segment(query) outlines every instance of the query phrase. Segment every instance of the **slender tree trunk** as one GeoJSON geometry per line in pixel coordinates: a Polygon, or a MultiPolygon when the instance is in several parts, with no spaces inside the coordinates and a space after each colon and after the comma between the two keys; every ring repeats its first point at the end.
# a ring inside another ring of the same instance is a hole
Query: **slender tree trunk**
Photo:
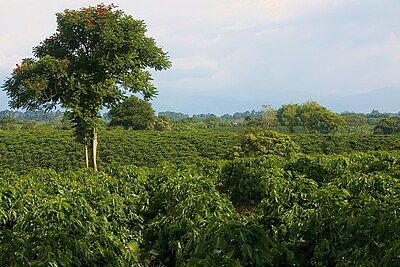
{"type": "Polygon", "coordinates": [[[89,156],[88,147],[85,143],[84,149],[85,155],[85,160],[86,168],[89,168],[89,156]]]}
{"type": "Polygon", "coordinates": [[[90,141],[90,152],[89,167],[95,171],[99,170],[97,168],[97,146],[98,142],[97,137],[97,130],[95,129],[93,129],[92,137],[90,141]]]}

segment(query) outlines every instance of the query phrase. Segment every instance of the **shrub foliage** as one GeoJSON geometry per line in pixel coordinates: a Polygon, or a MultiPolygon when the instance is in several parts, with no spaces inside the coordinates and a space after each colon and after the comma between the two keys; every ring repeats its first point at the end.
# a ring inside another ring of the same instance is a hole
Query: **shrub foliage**
{"type": "Polygon", "coordinates": [[[311,156],[296,154],[289,158],[277,156],[238,159],[218,163],[210,161],[184,167],[168,164],[153,168],[131,166],[127,167],[107,166],[99,174],[83,170],[60,172],[38,169],[23,175],[4,170],[0,174],[0,266],[42,265],[63,266],[77,265],[90,266],[308,266],[325,266],[343,265],[350,266],[395,266],[399,264],[400,215],[398,211],[400,195],[400,154],[393,152],[376,152],[372,153],[355,153],[326,156],[311,156]]]}

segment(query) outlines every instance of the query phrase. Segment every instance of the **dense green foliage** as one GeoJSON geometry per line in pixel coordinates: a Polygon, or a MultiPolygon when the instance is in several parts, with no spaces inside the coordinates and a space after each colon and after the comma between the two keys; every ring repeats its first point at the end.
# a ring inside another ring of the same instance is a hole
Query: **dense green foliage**
{"type": "Polygon", "coordinates": [[[294,135],[291,135],[291,139],[298,144],[302,153],[311,154],[321,154],[319,153],[327,154],[349,152],[358,151],[362,152],[371,151],[381,151],[399,149],[396,145],[400,140],[400,136],[398,135],[387,136],[381,135],[319,135],[298,134],[294,135]]]}
{"type": "Polygon", "coordinates": [[[179,168],[172,165],[165,165],[152,169],[133,167],[107,167],[100,174],[81,170],[58,173],[51,170],[34,170],[24,175],[18,175],[8,171],[0,172],[0,265],[51,265],[130,266],[134,265],[155,266],[281,266],[387,265],[394,266],[399,264],[400,215],[398,211],[400,195],[400,154],[383,152],[369,153],[356,153],[328,156],[307,156],[246,158],[225,162],[199,162],[195,165],[179,168]]]}
{"type": "Polygon", "coordinates": [[[378,152],[366,154],[362,153],[355,153],[330,156],[295,156],[291,158],[274,157],[255,159],[242,159],[227,163],[222,169],[219,184],[221,191],[228,196],[237,209],[260,223],[267,234],[290,260],[300,266],[312,265],[323,266],[348,265],[353,266],[367,265],[374,266],[395,266],[399,264],[399,255],[398,244],[400,236],[398,205],[399,193],[400,155],[378,152]]]}
{"type": "Polygon", "coordinates": [[[141,220],[136,210],[138,207],[140,184],[134,182],[136,177],[131,177],[122,181],[104,174],[98,176],[82,171],[65,173],[61,175],[53,171],[37,170],[24,177],[18,177],[9,172],[1,173],[0,178],[0,194],[1,198],[0,213],[0,266],[24,266],[28,265],[43,266],[69,266],[73,265],[102,266],[106,264],[116,266],[126,266],[138,260],[137,242],[141,239],[138,234],[141,220]]]}
{"type": "Polygon", "coordinates": [[[152,108],[150,103],[135,96],[130,96],[130,97],[121,102],[110,109],[109,114],[111,119],[110,124],[112,126],[123,126],[125,129],[142,130],[148,129],[155,120],[155,113],[152,108]]]}
{"type": "Polygon", "coordinates": [[[281,125],[287,126],[289,129],[289,131],[293,133],[296,126],[301,126],[309,132],[328,133],[335,132],[338,128],[342,121],[341,117],[337,114],[336,114],[315,102],[314,101],[310,101],[302,104],[291,104],[283,105],[277,112],[277,118],[281,125]]]}
{"type": "Polygon", "coordinates": [[[240,143],[235,155],[240,156],[261,156],[274,155],[287,156],[296,152],[298,152],[299,149],[296,143],[291,140],[290,136],[276,132],[268,130],[264,130],[261,128],[253,128],[241,134],[240,139],[240,143]]]}
{"type": "MultiPolygon", "coordinates": [[[[147,131],[106,130],[99,133],[100,146],[99,161],[100,166],[112,163],[124,165],[136,164],[142,166],[154,166],[164,161],[179,163],[194,163],[203,158],[214,159],[230,158],[233,152],[232,146],[236,141],[236,135],[228,132],[169,132],[147,131]]],[[[52,168],[56,170],[76,169],[83,167],[83,148],[73,140],[71,131],[33,129],[21,131],[0,131],[0,169],[7,169],[20,172],[25,172],[33,167],[52,168]]]]}
{"type": "Polygon", "coordinates": [[[42,130],[34,129],[33,130],[3,131],[0,132],[0,170],[9,170],[19,172],[26,172],[36,167],[47,168],[51,168],[55,170],[64,170],[74,168],[74,169],[83,167],[83,150],[80,145],[74,141],[71,131],[42,130]]]}
{"type": "Polygon", "coordinates": [[[18,127],[16,125],[16,121],[15,117],[9,116],[5,116],[0,118],[0,128],[3,129],[10,130],[14,130],[18,127]]]}
{"type": "Polygon", "coordinates": [[[380,120],[374,128],[374,133],[377,134],[400,134],[400,118],[398,117],[388,117],[380,120]]]}
{"type": "MultiPolygon", "coordinates": [[[[102,130],[99,134],[100,143],[99,162],[100,167],[112,163],[123,165],[155,166],[161,162],[186,163],[195,163],[201,159],[232,159],[238,151],[242,151],[241,147],[242,133],[223,131],[183,131],[173,132],[110,130],[102,130]]],[[[73,140],[71,131],[34,128],[32,130],[0,131],[0,169],[7,169],[19,172],[25,172],[35,167],[52,168],[56,170],[76,169],[83,166],[83,148],[73,140]]],[[[299,146],[299,152],[310,154],[323,153],[327,154],[356,151],[371,151],[400,149],[400,137],[395,135],[381,136],[376,135],[370,136],[341,136],[319,135],[291,135],[290,139],[299,146]]],[[[290,146],[284,149],[280,151],[289,151],[293,148],[290,146]]],[[[253,153],[239,155],[258,155],[253,153]]]]}
{"type": "Polygon", "coordinates": [[[300,105],[300,109],[298,110],[298,114],[301,125],[310,132],[316,132],[324,134],[333,132],[337,131],[338,127],[343,123],[341,117],[337,114],[331,111],[314,101],[310,101],[300,105]]]}
{"type": "Polygon", "coordinates": [[[159,131],[168,131],[172,130],[171,122],[170,121],[167,117],[159,116],[158,118],[157,116],[149,127],[148,129],[159,131]]]}
{"type": "MultiPolygon", "coordinates": [[[[364,113],[344,112],[340,114],[336,114],[315,102],[312,101],[301,104],[289,104],[283,105],[277,110],[268,105],[264,105],[261,111],[255,111],[237,112],[233,114],[225,114],[221,116],[217,116],[213,114],[197,114],[190,116],[186,114],[168,111],[158,113],[169,118],[173,121],[173,129],[177,130],[188,129],[205,129],[234,130],[239,131],[251,127],[263,127],[268,129],[286,133],[307,133],[318,132],[324,134],[331,132],[342,134],[366,135],[374,133],[383,134],[383,131],[373,131],[383,118],[392,121],[398,120],[400,113],[384,113],[374,110],[370,113],[364,113]]],[[[390,134],[396,134],[396,131],[386,131],[390,134]]]]}

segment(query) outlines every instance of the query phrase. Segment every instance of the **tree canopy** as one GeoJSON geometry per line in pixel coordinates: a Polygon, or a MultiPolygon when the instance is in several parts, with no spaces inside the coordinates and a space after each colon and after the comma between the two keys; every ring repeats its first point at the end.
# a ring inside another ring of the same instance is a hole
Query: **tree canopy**
{"type": "Polygon", "coordinates": [[[340,124],[343,123],[343,119],[338,115],[317,103],[318,102],[310,101],[299,106],[299,110],[298,111],[299,115],[299,120],[304,128],[305,128],[310,132],[328,133],[335,132],[340,124]]]}
{"type": "Polygon", "coordinates": [[[344,120],[337,114],[331,111],[314,101],[309,101],[302,104],[291,104],[283,105],[277,112],[277,117],[281,125],[288,127],[290,132],[293,133],[296,126],[301,126],[309,132],[330,133],[336,131],[338,127],[344,120]]]}
{"type": "Polygon", "coordinates": [[[142,20],[138,20],[111,5],[101,4],[93,7],[83,8],[79,10],[67,10],[56,14],[57,20],[57,29],[55,33],[46,39],[33,49],[33,58],[24,59],[14,70],[10,78],[5,81],[3,87],[11,100],[9,104],[13,108],[22,108],[30,110],[39,109],[50,110],[59,105],[70,112],[76,135],[79,141],[92,147],[97,141],[96,128],[101,108],[114,106],[122,100],[126,92],[141,93],[145,99],[150,99],[157,94],[157,90],[152,81],[152,76],[148,69],[161,70],[169,68],[171,64],[166,53],[156,44],[154,39],[146,36],[146,25],[142,20]]]}
{"type": "Polygon", "coordinates": [[[281,107],[277,112],[277,117],[282,126],[286,126],[288,127],[290,132],[293,133],[294,131],[294,127],[299,125],[298,110],[298,104],[286,104],[281,107]]]}
{"type": "Polygon", "coordinates": [[[155,119],[155,112],[152,107],[150,103],[135,96],[131,96],[125,100],[114,107],[110,109],[109,114],[111,117],[110,125],[115,126],[122,126],[127,129],[140,130],[148,129],[155,119]]]}
{"type": "Polygon", "coordinates": [[[384,118],[380,119],[378,123],[375,126],[373,130],[375,134],[399,134],[400,132],[400,118],[396,117],[387,117],[389,118],[384,118]]]}

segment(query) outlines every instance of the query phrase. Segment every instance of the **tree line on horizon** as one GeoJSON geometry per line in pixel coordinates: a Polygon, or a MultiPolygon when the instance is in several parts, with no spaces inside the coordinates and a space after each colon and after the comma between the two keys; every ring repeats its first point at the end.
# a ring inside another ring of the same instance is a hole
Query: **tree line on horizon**
{"type": "MultiPolygon", "coordinates": [[[[331,111],[316,102],[312,101],[299,104],[286,104],[277,109],[265,105],[261,111],[255,111],[237,112],[233,114],[227,114],[220,116],[211,113],[190,115],[182,113],[169,111],[156,113],[149,102],[132,95],[115,106],[101,116],[102,125],[108,127],[122,127],[126,129],[137,130],[181,130],[204,129],[236,130],[248,127],[261,127],[288,133],[318,133],[327,134],[335,132],[353,134],[371,133],[380,134],[400,134],[400,114],[384,113],[374,110],[369,114],[345,112],[340,114],[331,111]]],[[[0,112],[0,129],[15,129],[19,123],[22,129],[31,128],[37,123],[46,124],[63,129],[70,129],[72,125],[71,112],[54,111],[46,112],[41,110],[29,111],[15,111],[5,110],[0,112]]]]}
{"type": "MultiPolygon", "coordinates": [[[[189,119],[202,120],[210,118],[217,118],[223,120],[237,120],[249,118],[257,118],[262,116],[262,110],[254,110],[249,111],[237,112],[231,114],[227,113],[219,116],[212,113],[201,113],[190,115],[186,113],[173,111],[162,111],[158,112],[158,116],[167,118],[174,121],[189,119]]],[[[15,110],[5,109],[0,111],[0,118],[7,117],[14,117],[18,121],[53,121],[63,116],[64,112],[58,109],[49,111],[39,110],[28,110],[24,111],[20,110],[15,110]]],[[[381,112],[378,110],[373,109],[370,113],[355,112],[345,111],[339,114],[343,116],[357,116],[371,119],[376,118],[381,118],[400,117],[400,111],[397,113],[385,112],[381,112]]],[[[110,118],[109,112],[104,112],[101,116],[106,119],[110,118]]]]}

